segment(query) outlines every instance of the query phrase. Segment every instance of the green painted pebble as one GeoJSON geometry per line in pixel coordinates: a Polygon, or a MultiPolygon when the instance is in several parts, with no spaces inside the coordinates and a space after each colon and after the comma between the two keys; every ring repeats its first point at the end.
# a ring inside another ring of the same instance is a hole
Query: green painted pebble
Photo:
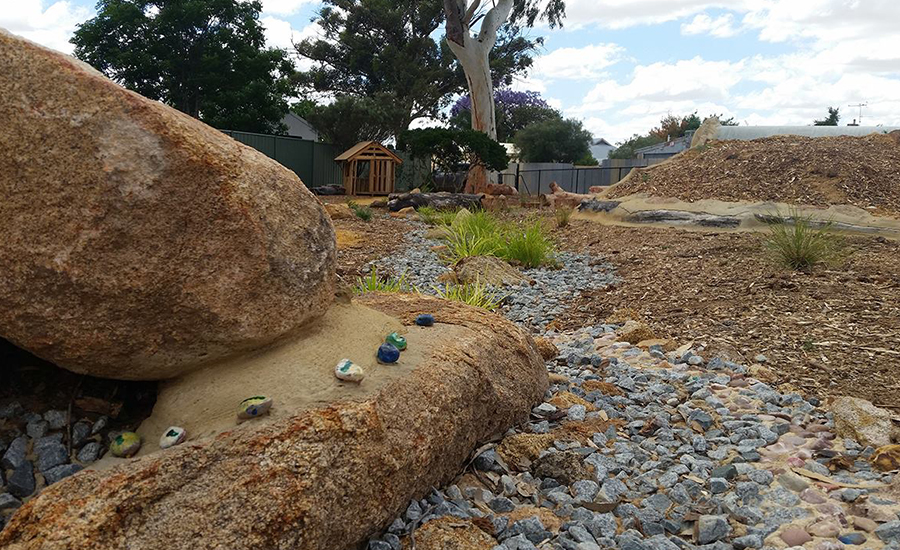
{"type": "Polygon", "coordinates": [[[338,362],[335,368],[335,376],[340,380],[352,382],[361,382],[365,375],[365,373],[361,366],[355,364],[348,359],[343,359],[338,362]]]}
{"type": "Polygon", "coordinates": [[[159,443],[160,449],[165,449],[182,443],[186,438],[186,431],[182,428],[174,426],[170,426],[163,434],[160,439],[159,443]]]}
{"type": "Polygon", "coordinates": [[[385,342],[394,345],[398,350],[402,351],[406,350],[407,346],[407,342],[406,338],[400,335],[396,332],[393,332],[386,337],[385,342]]]}
{"type": "Polygon", "coordinates": [[[141,446],[141,439],[139,435],[133,432],[123,432],[114,438],[110,446],[110,452],[117,457],[130,457],[137,453],[141,446]]]}

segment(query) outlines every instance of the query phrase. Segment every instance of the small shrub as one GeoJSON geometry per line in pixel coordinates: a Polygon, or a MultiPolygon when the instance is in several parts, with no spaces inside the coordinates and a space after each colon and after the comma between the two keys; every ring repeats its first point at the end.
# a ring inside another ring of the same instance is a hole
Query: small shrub
{"type": "Polygon", "coordinates": [[[555,263],[553,257],[555,248],[543,224],[538,220],[527,226],[515,228],[509,232],[505,246],[500,251],[499,257],[512,262],[517,262],[526,267],[538,267],[542,265],[555,263]]]}
{"type": "Polygon", "coordinates": [[[829,264],[835,261],[840,257],[843,247],[843,240],[833,232],[832,222],[828,222],[818,228],[813,227],[812,216],[802,216],[798,210],[792,210],[790,216],[792,223],[787,223],[787,220],[776,214],[778,221],[770,227],[770,234],[765,240],[766,247],[777,263],[790,269],[802,271],[807,271],[819,264],[829,264]]]}
{"type": "Polygon", "coordinates": [[[366,206],[362,206],[357,203],[353,201],[348,201],[348,207],[354,212],[356,216],[364,221],[368,221],[373,217],[373,212],[370,208],[366,206]]]}
{"type": "Polygon", "coordinates": [[[377,268],[373,267],[368,276],[357,278],[357,282],[354,288],[355,294],[363,294],[369,292],[389,292],[412,293],[419,292],[408,280],[406,272],[398,278],[382,276],[378,275],[377,268]]]}
{"type": "Polygon", "coordinates": [[[443,289],[439,287],[433,287],[438,297],[449,300],[462,302],[475,307],[479,307],[491,311],[495,311],[506,297],[488,286],[479,282],[464,284],[449,284],[443,289]]]}
{"type": "Polygon", "coordinates": [[[562,228],[568,226],[571,217],[575,209],[569,208],[557,208],[554,213],[556,224],[558,228],[562,228]]]}

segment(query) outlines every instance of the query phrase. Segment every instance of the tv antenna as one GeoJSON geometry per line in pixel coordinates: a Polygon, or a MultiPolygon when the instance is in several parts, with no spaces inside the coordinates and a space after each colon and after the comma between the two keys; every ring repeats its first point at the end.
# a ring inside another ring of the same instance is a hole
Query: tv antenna
{"type": "Polygon", "coordinates": [[[862,119],[863,117],[862,112],[863,108],[867,107],[869,103],[865,102],[863,103],[855,104],[851,104],[847,106],[857,108],[859,109],[859,114],[858,123],[861,127],[862,125],[862,119]]]}

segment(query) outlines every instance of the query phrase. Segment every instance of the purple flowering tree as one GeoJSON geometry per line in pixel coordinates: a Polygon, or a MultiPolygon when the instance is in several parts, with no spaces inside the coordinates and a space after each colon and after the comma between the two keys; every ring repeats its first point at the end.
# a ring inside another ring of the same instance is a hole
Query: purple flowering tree
{"type": "MultiPolygon", "coordinates": [[[[499,89],[494,91],[494,103],[496,123],[497,140],[501,142],[510,142],[515,134],[529,125],[551,119],[561,119],[560,113],[554,109],[542,98],[538,92],[530,91],[516,91],[509,89],[499,89]]],[[[468,94],[459,98],[450,110],[450,121],[452,126],[462,129],[471,127],[471,99],[468,94]]]]}

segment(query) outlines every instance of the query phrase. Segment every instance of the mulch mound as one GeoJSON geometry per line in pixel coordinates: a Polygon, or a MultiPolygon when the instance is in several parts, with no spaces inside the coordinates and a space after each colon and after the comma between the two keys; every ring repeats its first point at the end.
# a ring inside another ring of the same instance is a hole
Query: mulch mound
{"type": "Polygon", "coordinates": [[[888,135],[877,134],[861,137],[831,137],[811,138],[795,136],[777,136],[747,141],[712,141],[705,147],[690,150],[669,162],[637,171],[627,180],[610,189],[610,197],[621,197],[636,193],[641,193],[690,201],[713,199],[728,201],[769,201],[816,206],[849,204],[878,213],[895,215],[900,212],[900,133],[894,132],[888,135]]]}
{"type": "Polygon", "coordinates": [[[758,354],[765,354],[780,386],[786,384],[811,396],[854,395],[900,412],[898,370],[900,348],[900,243],[877,237],[847,237],[848,255],[840,265],[816,268],[810,273],[790,272],[774,264],[765,256],[761,234],[692,232],[673,228],[636,228],[605,226],[594,222],[574,221],[567,228],[556,230],[554,236],[562,249],[604,257],[615,266],[620,282],[608,289],[584,292],[555,322],[556,329],[570,330],[605,322],[618,309],[631,306],[660,337],[671,336],[682,342],[704,343],[713,348],[705,354],[708,358],[720,354],[750,364],[758,354]]]}

